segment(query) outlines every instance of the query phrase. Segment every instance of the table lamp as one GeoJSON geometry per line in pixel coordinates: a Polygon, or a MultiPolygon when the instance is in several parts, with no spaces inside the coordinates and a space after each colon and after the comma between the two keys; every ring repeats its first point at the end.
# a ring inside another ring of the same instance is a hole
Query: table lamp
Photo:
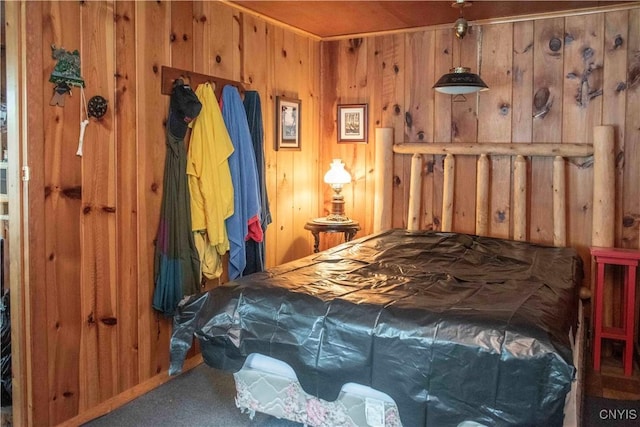
{"type": "Polygon", "coordinates": [[[351,182],[351,175],[345,170],[344,165],[340,159],[333,159],[328,172],[324,176],[324,182],[330,185],[333,190],[331,213],[326,217],[326,221],[343,222],[351,221],[345,214],[344,207],[344,197],[341,193],[343,185],[351,182]]]}

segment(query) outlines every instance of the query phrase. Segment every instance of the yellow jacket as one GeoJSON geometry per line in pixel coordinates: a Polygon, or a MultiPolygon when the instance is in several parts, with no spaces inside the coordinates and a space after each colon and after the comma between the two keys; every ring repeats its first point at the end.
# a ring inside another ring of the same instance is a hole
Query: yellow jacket
{"type": "MultiPolygon", "coordinates": [[[[187,158],[187,170],[191,201],[192,228],[194,232],[206,231],[209,245],[213,247],[218,257],[229,250],[229,243],[224,220],[234,214],[234,193],[228,159],[234,150],[212,87],[208,82],[198,86],[195,92],[202,105],[202,110],[196,119],[189,124],[192,128],[187,158]]],[[[219,277],[222,270],[219,261],[214,272],[202,271],[208,277],[219,277]]],[[[201,259],[206,258],[201,251],[201,259]]],[[[209,252],[206,257],[213,256],[209,252]]]]}

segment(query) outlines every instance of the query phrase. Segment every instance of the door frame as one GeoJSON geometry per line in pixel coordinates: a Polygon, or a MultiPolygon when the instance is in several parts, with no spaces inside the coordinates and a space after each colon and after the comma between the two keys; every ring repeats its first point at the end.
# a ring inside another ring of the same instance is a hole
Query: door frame
{"type": "Polygon", "coordinates": [[[4,2],[6,79],[7,117],[7,142],[8,154],[7,187],[9,199],[9,237],[8,241],[11,336],[12,390],[12,416],[14,425],[28,426],[32,425],[28,412],[31,383],[29,379],[29,347],[26,340],[29,334],[28,285],[28,273],[25,262],[28,258],[28,169],[26,143],[27,128],[26,117],[26,53],[24,52],[26,44],[26,12],[25,2],[4,2]]]}

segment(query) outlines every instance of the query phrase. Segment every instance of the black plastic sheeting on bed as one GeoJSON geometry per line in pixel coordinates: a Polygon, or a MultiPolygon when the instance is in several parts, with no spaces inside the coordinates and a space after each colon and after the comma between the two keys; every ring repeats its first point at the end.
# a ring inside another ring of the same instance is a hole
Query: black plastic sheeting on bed
{"type": "Polygon", "coordinates": [[[455,426],[467,420],[487,425],[547,426],[562,425],[565,399],[574,376],[570,335],[575,329],[577,313],[577,291],[582,279],[582,262],[574,249],[547,247],[521,242],[453,233],[390,230],[339,245],[333,249],[236,280],[181,303],[175,318],[171,346],[171,375],[180,372],[194,335],[199,339],[204,360],[209,366],[230,371],[240,370],[247,355],[256,352],[282,360],[293,367],[304,390],[325,400],[334,401],[345,382],[356,382],[387,393],[395,400],[404,426],[455,426]]]}

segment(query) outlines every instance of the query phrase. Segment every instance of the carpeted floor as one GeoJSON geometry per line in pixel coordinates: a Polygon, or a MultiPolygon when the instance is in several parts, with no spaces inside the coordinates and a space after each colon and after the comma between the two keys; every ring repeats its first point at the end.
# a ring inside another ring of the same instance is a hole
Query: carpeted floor
{"type": "Polygon", "coordinates": [[[89,427],[233,427],[301,427],[301,424],[275,418],[264,414],[257,413],[252,421],[247,413],[243,413],[234,405],[235,387],[232,374],[217,370],[203,364],[178,376],[159,387],[119,408],[82,426],[89,427]]]}
{"type": "MultiPolygon", "coordinates": [[[[171,380],[158,388],[107,414],[84,425],[86,427],[243,427],[302,427],[300,424],[257,413],[252,421],[247,414],[241,413],[234,403],[235,389],[232,375],[201,364],[195,368],[171,380]]],[[[640,401],[615,400],[586,396],[584,404],[583,427],[628,427],[640,425],[640,401]]]]}

